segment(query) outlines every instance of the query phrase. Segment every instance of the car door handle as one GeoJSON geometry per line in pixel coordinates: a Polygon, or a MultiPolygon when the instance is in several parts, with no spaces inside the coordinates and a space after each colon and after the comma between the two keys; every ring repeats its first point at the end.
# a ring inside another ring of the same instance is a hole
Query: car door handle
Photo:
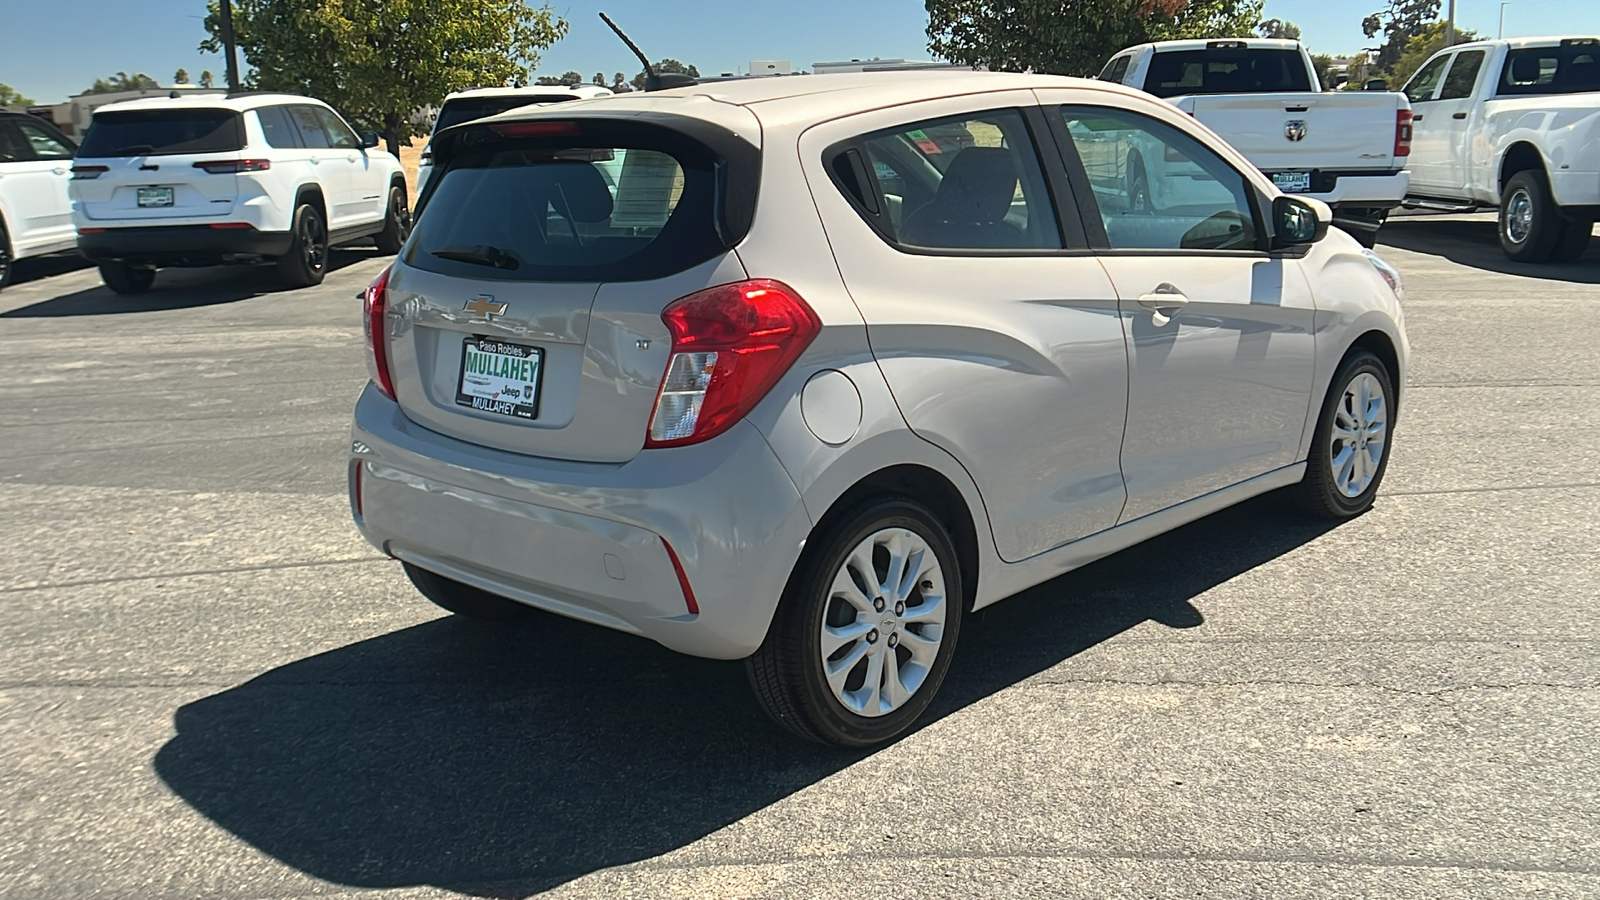
{"type": "Polygon", "coordinates": [[[1465,120],[1469,115],[1465,112],[1457,112],[1452,115],[1452,118],[1458,120],[1465,120]]]}
{"type": "Polygon", "coordinates": [[[59,175],[64,175],[68,173],[69,169],[65,167],[56,167],[52,169],[52,173],[59,175]]]}
{"type": "Polygon", "coordinates": [[[1179,289],[1168,283],[1163,283],[1152,292],[1140,296],[1137,301],[1143,307],[1161,312],[1179,309],[1190,301],[1179,289]]]}

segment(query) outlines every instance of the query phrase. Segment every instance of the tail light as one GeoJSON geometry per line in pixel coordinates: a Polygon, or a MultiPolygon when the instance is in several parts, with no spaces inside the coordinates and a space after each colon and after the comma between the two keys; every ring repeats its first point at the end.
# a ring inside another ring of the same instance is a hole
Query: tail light
{"type": "Polygon", "coordinates": [[[71,167],[71,175],[74,180],[92,180],[97,178],[109,171],[109,167],[104,165],[79,165],[71,167]]]}
{"type": "Polygon", "coordinates": [[[433,156],[431,149],[424,149],[419,158],[419,165],[431,165],[433,156]]]}
{"type": "Polygon", "coordinates": [[[1413,132],[1413,114],[1409,109],[1397,110],[1396,117],[1395,137],[1393,155],[1396,158],[1408,157],[1410,152],[1413,132]]]}
{"type": "Polygon", "coordinates": [[[672,350],[651,420],[645,446],[658,448],[698,443],[720,434],[742,419],[785,373],[821,330],[821,322],[813,311],[789,286],[764,278],[713,287],[676,300],[665,308],[661,316],[672,336],[672,350]]]}
{"type": "Polygon", "coordinates": [[[192,167],[204,170],[209,174],[231,174],[249,172],[265,171],[271,168],[270,160],[257,159],[253,160],[228,160],[202,161],[194,163],[192,167]]]}
{"type": "Polygon", "coordinates": [[[490,130],[503,137],[516,138],[524,138],[558,136],[572,136],[580,134],[578,123],[571,121],[527,121],[491,125],[490,130]]]}
{"type": "Polygon", "coordinates": [[[387,304],[387,284],[390,277],[392,265],[384,268],[367,288],[364,295],[364,329],[367,340],[366,360],[371,381],[384,396],[394,401],[395,395],[387,359],[387,330],[386,326],[387,304]]]}

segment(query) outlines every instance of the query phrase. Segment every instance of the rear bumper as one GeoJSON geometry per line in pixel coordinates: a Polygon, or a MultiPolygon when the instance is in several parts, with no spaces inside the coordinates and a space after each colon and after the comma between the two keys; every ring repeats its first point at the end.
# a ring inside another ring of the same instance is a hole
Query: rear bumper
{"type": "Polygon", "coordinates": [[[1312,190],[1300,195],[1318,199],[1334,208],[1347,207],[1387,209],[1399,206],[1405,197],[1409,186],[1410,173],[1406,170],[1390,173],[1348,172],[1318,170],[1312,172],[1312,190]]]}
{"type": "Polygon", "coordinates": [[[674,650],[698,656],[730,659],[746,657],[760,645],[812,523],[793,484],[758,430],[747,422],[702,445],[644,452],[622,465],[560,462],[498,451],[449,438],[408,421],[397,405],[368,385],[356,406],[349,474],[354,520],[366,538],[388,555],[519,602],[603,626],[642,635],[674,650]],[[690,613],[666,543],[677,556],[698,605],[699,615],[690,613]]]}
{"type": "Polygon", "coordinates": [[[294,238],[290,232],[265,232],[252,228],[215,228],[208,225],[173,225],[112,228],[79,234],[77,244],[80,254],[95,262],[122,262],[154,266],[207,265],[281,256],[289,252],[294,238]]]}

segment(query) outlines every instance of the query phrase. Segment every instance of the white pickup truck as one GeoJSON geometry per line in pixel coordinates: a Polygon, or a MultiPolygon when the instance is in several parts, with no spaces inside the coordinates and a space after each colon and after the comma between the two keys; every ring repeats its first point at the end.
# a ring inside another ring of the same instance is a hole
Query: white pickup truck
{"type": "Polygon", "coordinates": [[[1432,56],[1416,73],[1404,89],[1415,109],[1409,206],[1448,211],[1499,210],[1499,239],[1507,255],[1520,262],[1573,261],[1585,251],[1600,213],[1600,38],[1552,37],[1462,43],[1432,56]]]}
{"type": "MultiPolygon", "coordinates": [[[[1404,95],[1393,92],[1323,92],[1309,54],[1297,41],[1272,39],[1174,40],[1144,44],[1121,51],[1108,62],[1098,78],[1135,87],[1167,100],[1205,124],[1245,155],[1285,192],[1319,199],[1335,209],[1335,222],[1370,248],[1389,209],[1400,205],[1407,193],[1406,159],[1411,145],[1411,108],[1404,95]]],[[[1144,189],[1159,193],[1161,181],[1171,179],[1162,159],[1143,157],[1129,162],[1130,180],[1144,178],[1144,189]]]]}

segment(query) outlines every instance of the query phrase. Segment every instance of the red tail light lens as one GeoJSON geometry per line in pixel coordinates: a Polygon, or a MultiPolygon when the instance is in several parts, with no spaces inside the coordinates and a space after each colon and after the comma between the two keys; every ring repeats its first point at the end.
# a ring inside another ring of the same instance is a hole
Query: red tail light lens
{"type": "Polygon", "coordinates": [[[271,168],[271,160],[219,160],[215,161],[203,161],[194,163],[192,167],[204,170],[210,174],[225,174],[264,171],[271,168]]]}
{"type": "Polygon", "coordinates": [[[1413,132],[1413,113],[1409,110],[1398,110],[1396,116],[1395,138],[1393,156],[1397,158],[1408,157],[1410,152],[1413,132]]]}
{"type": "Polygon", "coordinates": [[[671,355],[651,419],[645,447],[672,447],[700,442],[721,434],[745,416],[795,362],[821,330],[821,323],[813,310],[789,287],[777,281],[758,279],[710,288],[673,301],[661,314],[673,340],[671,355]]]}
{"type": "Polygon", "coordinates": [[[391,400],[396,399],[387,359],[387,285],[392,267],[385,267],[367,288],[364,297],[364,328],[367,341],[367,360],[369,376],[380,392],[391,400]]]}
{"type": "Polygon", "coordinates": [[[555,136],[573,136],[581,133],[577,122],[567,121],[533,121],[531,122],[515,122],[491,125],[491,130],[504,137],[519,138],[555,136]]]}

